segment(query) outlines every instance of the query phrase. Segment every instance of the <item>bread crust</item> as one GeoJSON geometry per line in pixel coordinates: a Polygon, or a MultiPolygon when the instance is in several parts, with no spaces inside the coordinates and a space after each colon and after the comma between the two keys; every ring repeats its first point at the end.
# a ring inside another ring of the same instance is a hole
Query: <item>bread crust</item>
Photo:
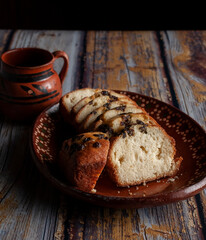
{"type": "Polygon", "coordinates": [[[182,157],[179,157],[175,159],[176,164],[176,168],[168,174],[164,175],[165,174],[160,175],[162,174],[157,175],[154,177],[148,178],[143,181],[134,181],[129,184],[122,184],[119,180],[117,173],[118,172],[114,170],[116,169],[112,169],[107,166],[106,167],[108,173],[113,182],[115,183],[117,187],[127,187],[131,186],[140,185],[140,184],[156,180],[167,177],[172,177],[176,175],[179,170],[181,163],[183,159],[182,157]]]}
{"type": "Polygon", "coordinates": [[[113,109],[109,110],[101,115],[99,120],[94,123],[94,130],[97,130],[98,129],[100,125],[105,124],[106,124],[112,119],[117,116],[120,116],[121,114],[138,113],[143,113],[148,115],[145,111],[141,111],[142,109],[138,107],[134,106],[128,106],[130,107],[125,107],[127,108],[123,111],[124,110],[119,110],[113,109]],[[140,111],[142,112],[139,112],[140,111]]]}
{"type": "Polygon", "coordinates": [[[126,126],[138,124],[136,123],[139,122],[148,125],[160,126],[149,114],[143,113],[122,113],[124,114],[120,114],[112,118],[105,122],[104,123],[101,119],[95,123],[94,130],[99,130],[105,132],[101,129],[106,125],[108,126],[108,129],[111,129],[113,133],[116,133],[123,130],[126,126]],[[115,121],[119,123],[118,124],[116,128],[114,125],[115,121]]]}
{"type": "Polygon", "coordinates": [[[142,110],[140,111],[144,111],[143,109],[138,106],[136,102],[135,102],[127,96],[123,94],[119,94],[113,91],[107,90],[101,90],[103,91],[99,91],[90,97],[86,98],[85,97],[82,101],[86,103],[80,107],[82,108],[80,108],[77,112],[76,106],[80,103],[78,103],[73,107],[71,115],[73,116],[75,125],[78,129],[81,124],[83,119],[85,119],[91,112],[107,103],[115,101],[122,101],[126,100],[132,103],[137,108],[142,110]],[[85,114],[86,112],[86,116],[85,114]]]}
{"type": "Polygon", "coordinates": [[[100,118],[102,114],[109,110],[117,107],[126,106],[136,106],[136,104],[127,100],[128,99],[120,99],[120,100],[109,103],[111,102],[109,102],[98,108],[94,110],[94,111],[87,115],[86,119],[84,121],[81,125],[81,129],[84,130],[82,131],[92,129],[92,127],[95,121],[100,118]],[[126,100],[128,101],[125,101],[126,100]]]}
{"type": "Polygon", "coordinates": [[[68,124],[72,124],[71,113],[72,108],[68,109],[68,107],[66,101],[67,98],[71,98],[72,95],[76,95],[80,92],[82,92],[82,93],[87,91],[91,91],[91,95],[93,94],[95,90],[91,88],[82,88],[84,89],[79,89],[71,91],[72,92],[67,93],[63,96],[62,96],[60,100],[59,111],[63,118],[65,122],[70,123],[68,124]]]}
{"type": "Polygon", "coordinates": [[[108,137],[105,134],[99,132],[95,133],[88,133],[84,134],[84,136],[81,140],[83,143],[85,140],[85,147],[76,151],[71,151],[71,147],[75,142],[75,144],[80,142],[76,141],[72,141],[71,139],[65,141],[59,155],[59,159],[58,163],[61,170],[63,171],[64,175],[68,181],[79,189],[86,191],[91,191],[95,186],[98,179],[106,164],[108,151],[110,144],[109,139],[103,139],[108,137]],[[100,137],[93,138],[91,137],[95,135],[99,135],[104,136],[104,138],[100,137]],[[92,138],[90,140],[86,141],[88,138],[92,138]]]}

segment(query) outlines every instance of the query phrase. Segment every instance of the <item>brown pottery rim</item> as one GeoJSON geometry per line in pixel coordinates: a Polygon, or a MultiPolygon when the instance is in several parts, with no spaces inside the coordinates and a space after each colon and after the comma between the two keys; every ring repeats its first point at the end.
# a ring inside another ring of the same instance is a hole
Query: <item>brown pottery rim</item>
{"type": "Polygon", "coordinates": [[[32,47],[28,47],[24,48],[16,48],[9,50],[5,52],[1,55],[1,60],[3,63],[4,64],[10,67],[18,69],[36,69],[40,67],[45,67],[53,63],[54,59],[54,57],[52,53],[47,50],[42,48],[32,47]],[[49,57],[51,58],[47,63],[34,66],[20,66],[8,63],[9,62],[5,61],[6,55],[10,54],[11,53],[23,51],[25,50],[34,50],[41,51],[46,53],[51,56],[49,57]]]}

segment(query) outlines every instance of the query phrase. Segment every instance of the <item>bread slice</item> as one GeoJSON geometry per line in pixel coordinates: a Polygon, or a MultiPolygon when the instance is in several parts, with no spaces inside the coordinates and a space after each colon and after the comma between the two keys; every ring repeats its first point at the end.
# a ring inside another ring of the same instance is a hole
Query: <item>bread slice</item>
{"type": "MultiPolygon", "coordinates": [[[[136,108],[140,108],[134,101],[130,99],[125,95],[121,94],[118,94],[114,92],[110,91],[109,94],[104,94],[104,92],[109,92],[107,91],[103,91],[101,92],[90,97],[88,97],[89,99],[93,98],[92,100],[91,100],[80,109],[74,116],[75,116],[75,120],[73,121],[77,124],[76,125],[82,124],[81,123],[91,112],[105,104],[115,101],[121,100],[124,101],[125,99],[129,99],[129,101],[134,102],[132,103],[136,105],[136,108]],[[94,98],[92,97],[94,96],[94,98]]],[[[76,105],[75,105],[72,111],[76,109],[75,108],[80,102],[76,105]]]]}
{"type": "Polygon", "coordinates": [[[148,114],[142,113],[123,113],[113,118],[108,121],[107,120],[107,124],[111,127],[115,128],[115,126],[121,126],[123,127],[129,125],[133,125],[138,124],[138,123],[143,125],[144,124],[150,125],[161,126],[156,122],[157,121],[148,114]]]}
{"type": "Polygon", "coordinates": [[[133,101],[126,99],[125,98],[123,102],[123,99],[122,101],[120,100],[112,102],[109,102],[98,108],[93,111],[87,116],[83,122],[81,127],[82,131],[89,130],[90,130],[92,125],[97,119],[101,115],[105,112],[109,110],[117,107],[120,108],[125,108],[127,106],[136,106],[136,102],[135,104],[133,101]]]}
{"type": "Polygon", "coordinates": [[[121,132],[125,127],[138,124],[143,126],[150,125],[159,126],[159,125],[149,114],[141,113],[122,113],[124,114],[120,114],[110,119],[105,123],[102,124],[97,128],[99,131],[106,132],[104,133],[109,132],[111,136],[111,134],[115,135],[121,132]]]}
{"type": "Polygon", "coordinates": [[[84,98],[80,99],[80,101],[75,104],[72,109],[72,113],[73,115],[77,114],[78,111],[85,105],[90,102],[95,98],[99,96],[101,96],[101,92],[104,90],[101,89],[95,89],[94,93],[90,96],[85,96],[84,98]]]}
{"type": "Polygon", "coordinates": [[[155,180],[163,177],[172,176],[178,171],[182,158],[174,159],[176,151],[175,144],[175,140],[166,133],[161,127],[157,126],[148,125],[142,126],[141,124],[137,124],[129,127],[122,131],[120,135],[116,137],[112,137],[110,140],[110,147],[108,155],[107,170],[111,178],[117,185],[122,187],[140,184],[145,182],[155,180]]]}
{"type": "Polygon", "coordinates": [[[111,97],[110,98],[111,101],[117,100],[118,97],[124,96],[124,97],[129,99],[126,95],[120,94],[117,93],[111,90],[97,89],[96,89],[93,95],[88,97],[86,97],[82,99],[73,107],[72,111],[74,114],[78,114],[77,113],[82,107],[88,103],[92,102],[95,98],[103,96],[111,97]]]}
{"type": "Polygon", "coordinates": [[[70,123],[71,121],[71,114],[70,114],[73,107],[75,105],[81,100],[86,97],[92,96],[96,91],[99,91],[96,89],[88,88],[84,88],[82,89],[78,89],[68,93],[63,96],[60,101],[60,112],[63,117],[63,118],[65,121],[70,123]]]}
{"type": "Polygon", "coordinates": [[[93,127],[93,129],[95,132],[97,128],[98,129],[100,125],[105,124],[114,117],[118,116],[119,114],[126,113],[143,113],[147,114],[146,113],[143,109],[138,106],[127,106],[124,108],[115,108],[107,111],[101,115],[98,121],[96,121],[93,127]]]}
{"type": "Polygon", "coordinates": [[[93,190],[100,175],[106,164],[108,151],[109,149],[110,143],[108,139],[107,135],[101,132],[88,132],[90,133],[81,134],[69,139],[64,141],[59,156],[58,164],[66,179],[72,184],[79,189],[86,191],[91,191],[93,190]]]}

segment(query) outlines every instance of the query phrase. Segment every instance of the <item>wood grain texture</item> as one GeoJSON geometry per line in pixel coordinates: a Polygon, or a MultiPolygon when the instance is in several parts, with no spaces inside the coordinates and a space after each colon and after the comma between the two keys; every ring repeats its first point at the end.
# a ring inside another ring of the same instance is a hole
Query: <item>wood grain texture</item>
{"type": "Polygon", "coordinates": [[[205,115],[206,107],[206,56],[206,31],[169,31],[165,33],[162,32],[162,37],[164,41],[165,50],[167,63],[169,70],[170,77],[175,90],[176,96],[178,100],[179,104],[181,110],[188,114],[193,118],[201,125],[206,129],[206,113],[205,115]]]}
{"type": "MultiPolygon", "coordinates": [[[[31,240],[52,239],[60,240],[73,239],[89,240],[110,239],[114,240],[155,239],[161,240],[166,239],[204,239],[206,235],[205,231],[206,201],[204,190],[199,195],[180,202],[152,208],[134,209],[118,209],[104,208],[83,203],[62,194],[55,190],[38,172],[32,161],[29,149],[29,134],[32,126],[28,124],[17,124],[1,116],[0,121],[0,225],[0,239],[27,239],[31,240]]],[[[70,67],[63,88],[64,93],[79,87],[96,87],[128,90],[152,96],[168,103],[172,103],[175,98],[179,107],[199,122],[204,125],[205,94],[204,55],[193,53],[198,49],[204,53],[206,42],[205,32],[177,32],[171,31],[158,33],[149,31],[145,32],[133,31],[90,31],[86,32],[76,31],[44,31],[20,30],[16,31],[0,30],[0,52],[8,48],[25,47],[29,46],[45,48],[51,51],[60,50],[66,51],[70,58],[70,67]],[[198,68],[198,74],[195,65],[196,61],[198,68]]],[[[58,73],[62,64],[60,60],[55,66],[58,73]]]]}
{"type": "Polygon", "coordinates": [[[61,212],[67,212],[65,224],[65,228],[60,230],[66,235],[61,235],[68,239],[136,239],[190,239],[190,235],[194,239],[203,239],[202,228],[199,217],[197,214],[196,204],[191,198],[187,203],[181,202],[175,204],[171,204],[160,207],[140,209],[116,209],[102,208],[89,205],[85,206],[80,203],[77,205],[67,199],[61,212]]]}
{"type": "Polygon", "coordinates": [[[126,32],[108,31],[110,32],[102,31],[88,31],[86,38],[86,53],[84,59],[85,60],[84,69],[83,87],[87,86],[132,91],[148,95],[159,99],[169,103],[171,102],[171,95],[169,90],[169,86],[166,79],[162,61],[160,57],[159,47],[155,32],[126,32]]]}
{"type": "MultiPolygon", "coordinates": [[[[172,82],[175,91],[178,104],[180,109],[190,116],[195,120],[206,130],[206,65],[205,67],[206,59],[205,55],[206,53],[206,31],[168,31],[166,32],[162,32],[161,35],[164,42],[166,61],[168,67],[169,73],[169,77],[172,82]]],[[[206,190],[204,190],[196,197],[196,201],[201,205],[199,208],[199,212],[204,229],[206,228],[206,219],[205,215],[206,211],[206,190]]]]}
{"type": "MultiPolygon", "coordinates": [[[[32,161],[29,149],[29,141],[31,125],[17,124],[7,119],[2,119],[0,132],[1,140],[0,163],[1,168],[0,183],[0,199],[1,203],[0,226],[0,239],[53,239],[56,229],[59,195],[40,175],[37,171],[32,161]]],[[[65,84],[66,92],[75,86],[78,71],[76,69],[75,61],[78,61],[79,50],[75,50],[81,45],[82,32],[52,31],[16,31],[10,40],[9,48],[28,47],[39,47],[54,51],[60,49],[70,53],[73,59],[65,84]]],[[[2,50],[4,49],[7,43],[4,39],[8,39],[8,32],[3,31],[0,36],[2,50]]],[[[61,63],[56,65],[57,71],[61,68],[61,63]]]]}
{"type": "Polygon", "coordinates": [[[4,50],[6,47],[9,41],[10,35],[12,32],[12,30],[0,30],[0,53],[1,55],[4,51],[4,50]]]}

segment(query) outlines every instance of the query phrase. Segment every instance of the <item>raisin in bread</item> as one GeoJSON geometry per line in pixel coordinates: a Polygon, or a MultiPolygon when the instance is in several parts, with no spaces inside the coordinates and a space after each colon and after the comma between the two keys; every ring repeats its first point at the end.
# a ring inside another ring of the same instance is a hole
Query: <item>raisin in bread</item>
{"type": "Polygon", "coordinates": [[[161,127],[157,126],[149,125],[142,127],[142,124],[135,124],[128,127],[117,136],[110,139],[110,146],[106,168],[111,178],[117,185],[122,187],[134,185],[158,179],[164,177],[169,176],[173,176],[178,171],[182,158],[174,159],[176,151],[174,139],[167,134],[161,127]]]}
{"type": "Polygon", "coordinates": [[[65,178],[71,183],[79,189],[86,191],[90,191],[94,188],[99,177],[106,164],[108,151],[109,149],[110,143],[106,134],[99,132],[93,132],[81,134],[69,139],[70,140],[65,140],[60,151],[58,163],[61,170],[64,174],[65,178]]]}

